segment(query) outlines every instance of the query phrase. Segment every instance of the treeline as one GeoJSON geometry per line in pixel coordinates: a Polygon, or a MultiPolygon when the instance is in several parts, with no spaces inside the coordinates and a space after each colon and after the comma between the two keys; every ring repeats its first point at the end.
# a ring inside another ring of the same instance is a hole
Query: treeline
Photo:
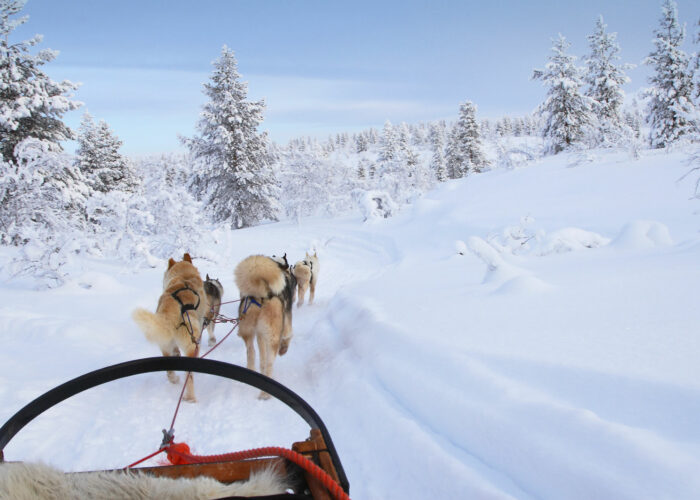
{"type": "MultiPolygon", "coordinates": [[[[41,36],[11,44],[11,33],[28,19],[20,16],[25,0],[0,0],[0,227],[0,244],[17,246],[20,256],[13,272],[45,273],[47,279],[60,283],[71,254],[85,253],[127,260],[149,261],[190,249],[188,245],[205,245],[213,227],[243,228],[270,221],[321,214],[334,215],[359,207],[366,215],[385,215],[440,183],[500,167],[513,167],[541,155],[597,147],[638,147],[641,140],[654,149],[699,139],[700,58],[682,51],[685,38],[673,0],[665,0],[646,63],[654,70],[643,98],[647,108],[624,106],[627,65],[620,63],[616,33],[609,33],[601,16],[589,38],[589,49],[580,67],[564,35],[555,39],[545,67],[532,73],[546,87],[546,99],[532,115],[487,120],[477,118],[477,106],[468,100],[460,105],[456,121],[393,125],[389,120],[382,128],[335,135],[324,141],[300,137],[281,147],[260,131],[265,103],[248,100],[246,84],[241,81],[233,51],[224,46],[204,90],[207,97],[193,136],[181,138],[189,154],[169,154],[135,161],[120,154],[121,142],[106,122],[85,114],[78,132],[62,123],[63,115],[82,106],[71,97],[77,86],[70,81],[54,82],[43,71],[43,65],[54,60],[55,53],[47,49],[31,55],[41,36]],[[79,145],[75,155],[63,154],[60,143],[75,138],[79,145]],[[649,132],[642,136],[644,121],[649,132]]],[[[693,42],[700,45],[700,28],[693,42]]]]}

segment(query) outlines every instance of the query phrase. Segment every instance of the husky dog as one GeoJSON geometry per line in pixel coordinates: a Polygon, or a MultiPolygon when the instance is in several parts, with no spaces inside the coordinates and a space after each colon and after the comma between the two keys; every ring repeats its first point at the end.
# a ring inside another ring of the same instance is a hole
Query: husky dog
{"type": "MultiPolygon", "coordinates": [[[[155,314],[142,308],[136,308],[131,316],[143,331],[148,340],[159,345],[164,356],[179,356],[181,351],[188,356],[195,358],[206,313],[210,309],[199,270],[193,265],[189,254],[185,253],[182,261],[177,262],[170,257],[163,281],[163,291],[158,302],[155,314]]],[[[185,400],[195,402],[195,397],[192,376],[188,375],[184,396],[185,400]]],[[[180,380],[171,370],[166,373],[170,382],[176,383],[180,380]]]]}
{"type": "Polygon", "coordinates": [[[305,258],[292,266],[292,272],[297,281],[298,287],[298,298],[297,307],[303,305],[306,291],[310,285],[309,301],[309,305],[313,304],[315,289],[320,268],[316,252],[312,255],[306,252],[305,258]]]}
{"type": "MultiPolygon", "coordinates": [[[[248,369],[255,370],[255,352],[254,341],[258,339],[260,372],[271,378],[274,359],[277,354],[285,355],[292,337],[292,305],[294,301],[296,288],[296,280],[290,271],[285,253],[283,257],[257,255],[249,256],[238,264],[234,271],[234,278],[240,293],[241,301],[239,308],[239,322],[238,335],[245,341],[248,369]]],[[[270,396],[263,392],[259,395],[261,399],[266,399],[270,396]]]]}
{"type": "Polygon", "coordinates": [[[216,339],[214,335],[215,324],[214,320],[218,316],[224,291],[222,286],[218,279],[212,278],[211,279],[207,273],[203,286],[210,306],[206,314],[204,322],[204,326],[207,329],[209,338],[208,343],[210,347],[216,344],[216,339]]]}

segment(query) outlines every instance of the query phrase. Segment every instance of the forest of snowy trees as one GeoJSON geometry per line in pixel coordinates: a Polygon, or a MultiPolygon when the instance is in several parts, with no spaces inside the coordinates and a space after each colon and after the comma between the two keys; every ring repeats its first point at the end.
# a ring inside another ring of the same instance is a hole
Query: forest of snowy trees
{"type": "Polygon", "coordinates": [[[104,258],[148,262],[186,250],[193,240],[205,241],[216,227],[242,228],[278,220],[361,210],[366,218],[387,216],[441,182],[476,175],[489,169],[513,168],[544,155],[601,148],[622,148],[636,154],[643,148],[663,148],[700,141],[700,21],[694,24],[694,54],[683,50],[686,35],[673,0],[663,0],[659,22],[650,39],[650,51],[645,63],[652,71],[645,93],[627,101],[622,88],[629,80],[625,73],[631,66],[620,61],[620,47],[601,16],[592,27],[587,51],[580,65],[564,35],[555,38],[544,68],[532,72],[547,90],[544,102],[529,116],[505,116],[497,120],[480,119],[476,102],[455,103],[456,120],[413,124],[385,122],[384,126],[351,133],[340,133],[323,140],[309,137],[294,139],[286,145],[274,144],[261,129],[266,103],[249,100],[247,85],[241,81],[234,52],[225,45],[203,90],[208,100],[202,109],[194,137],[180,138],[189,153],[130,159],[120,153],[121,142],[106,122],[85,114],[77,132],[63,124],[62,115],[83,105],[72,98],[77,85],[69,81],[55,82],[42,69],[57,56],[49,49],[31,53],[42,37],[12,42],[15,29],[28,20],[20,15],[26,0],[0,0],[0,235],[0,244],[18,248],[13,272],[39,276],[49,285],[63,282],[64,264],[71,253],[83,253],[104,258]],[[60,142],[75,138],[79,146],[74,155],[63,153],[60,142]]]}

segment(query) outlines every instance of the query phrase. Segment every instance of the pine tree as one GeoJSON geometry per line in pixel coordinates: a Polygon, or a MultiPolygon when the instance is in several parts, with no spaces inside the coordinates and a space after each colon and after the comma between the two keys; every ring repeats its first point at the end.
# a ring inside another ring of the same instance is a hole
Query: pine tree
{"type": "Polygon", "coordinates": [[[70,100],[70,93],[79,87],[68,81],[54,82],[40,69],[44,64],[56,58],[57,52],[47,49],[41,50],[35,55],[30,55],[29,50],[41,42],[42,36],[37,34],[31,39],[14,44],[9,43],[9,36],[17,27],[27,22],[28,16],[16,19],[10,19],[22,10],[27,0],[0,0],[0,151],[5,162],[10,162],[13,158],[15,146],[27,138],[34,138],[52,145],[55,151],[61,151],[59,142],[73,137],[73,133],[61,120],[64,113],[78,108],[82,103],[70,100]]]}
{"type": "Polygon", "coordinates": [[[197,127],[199,135],[191,139],[183,138],[195,162],[196,175],[192,185],[199,197],[204,199],[215,220],[228,223],[235,228],[252,226],[264,220],[276,220],[281,209],[278,199],[279,187],[271,166],[272,159],[268,149],[267,134],[256,131],[263,119],[264,101],[252,102],[247,100],[247,84],[241,81],[233,51],[224,46],[220,58],[215,61],[211,82],[204,85],[204,92],[210,99],[204,106],[197,127]]]}
{"type": "Polygon", "coordinates": [[[444,153],[444,131],[439,126],[434,124],[435,125],[431,125],[429,137],[431,142],[433,153],[430,165],[435,179],[439,182],[444,182],[447,178],[444,153]]]}
{"type": "Polygon", "coordinates": [[[588,86],[586,94],[596,102],[596,114],[614,125],[618,125],[621,121],[621,109],[624,99],[624,93],[620,87],[630,81],[623,71],[630,66],[619,66],[614,63],[620,59],[619,54],[620,48],[616,40],[618,33],[607,33],[602,15],[597,19],[594,33],[588,36],[591,53],[586,57],[585,62],[588,70],[584,80],[588,86]]]}
{"type": "Polygon", "coordinates": [[[654,73],[648,81],[653,85],[647,92],[649,99],[646,121],[651,127],[649,139],[652,148],[663,148],[673,143],[691,131],[694,108],[692,101],[693,93],[693,77],[689,57],[681,48],[685,35],[685,29],[679,25],[677,17],[677,8],[674,0],[665,0],[662,6],[662,14],[658,28],[654,30],[655,38],[653,42],[655,49],[645,60],[645,64],[653,67],[654,73]]]}
{"type": "Polygon", "coordinates": [[[571,44],[560,34],[558,39],[553,40],[552,54],[544,70],[535,70],[532,78],[542,80],[544,85],[548,87],[546,100],[539,108],[539,114],[545,118],[545,125],[543,131],[543,136],[546,142],[546,151],[555,154],[568,149],[575,145],[583,142],[594,120],[591,109],[593,102],[590,98],[581,94],[582,80],[581,71],[575,64],[576,57],[566,53],[571,44]]]}
{"type": "Polygon", "coordinates": [[[384,125],[383,134],[381,142],[381,150],[379,156],[379,160],[383,162],[391,161],[397,158],[398,152],[398,147],[396,135],[393,126],[389,120],[387,120],[384,125]]]}
{"type": "Polygon", "coordinates": [[[361,133],[356,136],[355,141],[355,149],[356,153],[360,153],[364,152],[368,150],[368,140],[365,134],[366,133],[361,133]]]}
{"type": "Polygon", "coordinates": [[[479,128],[476,118],[476,107],[472,102],[468,101],[460,105],[460,115],[451,132],[447,145],[446,160],[448,177],[454,179],[464,177],[471,173],[477,173],[482,172],[487,163],[482,151],[479,128]]]}
{"type": "Polygon", "coordinates": [[[96,125],[90,113],[85,113],[81,123],[78,139],[79,146],[76,152],[76,160],[79,167],[87,179],[89,184],[93,189],[104,193],[116,190],[127,191],[133,191],[138,182],[129,161],[118,152],[123,143],[111,130],[107,123],[101,119],[96,125]]]}

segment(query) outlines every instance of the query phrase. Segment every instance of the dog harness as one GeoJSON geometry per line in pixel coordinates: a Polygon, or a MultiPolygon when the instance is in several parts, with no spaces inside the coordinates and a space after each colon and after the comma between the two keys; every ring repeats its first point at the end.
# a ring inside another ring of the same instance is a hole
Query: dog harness
{"type": "Polygon", "coordinates": [[[311,261],[303,260],[302,263],[308,266],[310,270],[310,282],[313,278],[313,262],[311,261]]]}
{"type": "Polygon", "coordinates": [[[185,314],[191,310],[197,310],[200,304],[200,297],[198,293],[188,285],[186,283],[185,286],[178,289],[171,293],[171,297],[179,303],[182,320],[181,324],[177,327],[185,326],[190,334],[191,339],[194,344],[198,344],[194,336],[194,334],[189,317],[187,313],[187,323],[185,320],[185,314]],[[188,304],[183,302],[178,295],[178,294],[184,291],[191,291],[197,298],[196,304],[188,304]]]}
{"type": "MultiPolygon", "coordinates": [[[[259,302],[255,297],[251,296],[247,296],[242,298],[239,308],[239,314],[244,315],[252,305],[255,305],[262,309],[262,302],[266,299],[263,297],[261,297],[259,302]]],[[[271,297],[267,297],[268,299],[271,297]]]]}

